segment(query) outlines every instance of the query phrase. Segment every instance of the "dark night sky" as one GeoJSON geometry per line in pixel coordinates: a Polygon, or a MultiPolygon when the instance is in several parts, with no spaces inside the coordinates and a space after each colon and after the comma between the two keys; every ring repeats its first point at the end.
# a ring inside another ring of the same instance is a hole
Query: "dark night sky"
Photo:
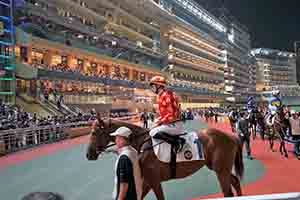
{"type": "MultiPolygon", "coordinates": [[[[248,27],[250,31],[252,39],[252,47],[260,47],[271,48],[294,51],[294,41],[300,41],[300,0],[230,0],[225,0],[225,5],[230,11],[240,22],[248,27]]],[[[195,0],[202,4],[201,2],[205,2],[211,8],[216,8],[222,6],[222,0],[195,0]]]]}

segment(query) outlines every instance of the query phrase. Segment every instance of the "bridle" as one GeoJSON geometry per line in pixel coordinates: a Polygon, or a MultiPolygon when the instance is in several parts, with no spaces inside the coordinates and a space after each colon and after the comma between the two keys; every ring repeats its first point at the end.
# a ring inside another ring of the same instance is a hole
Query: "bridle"
{"type": "MultiPolygon", "coordinates": [[[[105,146],[98,146],[97,144],[96,148],[96,152],[97,156],[104,152],[111,152],[106,150],[116,145],[114,142],[112,142],[105,146]]],[[[137,139],[143,136],[144,136],[149,133],[149,129],[148,131],[147,129],[145,130],[139,134],[138,135],[134,135],[134,137],[130,139],[137,139]]],[[[98,128],[99,129],[105,129],[106,131],[101,134],[104,134],[108,136],[106,137],[109,137],[107,129],[108,130],[110,130],[106,128],[104,123],[103,120],[101,126],[99,123],[98,128]]],[[[151,140],[151,137],[150,137],[146,139],[142,142],[141,146],[147,142],[151,140]]],[[[109,119],[109,126],[107,127],[111,127],[111,122],[109,119]]],[[[98,140],[97,137],[97,135],[93,135],[96,137],[96,140],[98,140]]],[[[92,134],[97,134],[96,132],[98,131],[94,131],[94,133],[92,134]]]]}

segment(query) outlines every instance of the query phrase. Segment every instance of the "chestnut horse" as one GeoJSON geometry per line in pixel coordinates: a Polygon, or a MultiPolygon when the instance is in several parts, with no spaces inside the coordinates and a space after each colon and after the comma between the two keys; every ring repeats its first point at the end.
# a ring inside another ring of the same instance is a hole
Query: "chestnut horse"
{"type": "MultiPolygon", "coordinates": [[[[242,156],[242,148],[238,138],[233,135],[226,134],[225,132],[215,129],[206,129],[198,132],[199,138],[203,145],[205,160],[198,161],[182,162],[176,164],[176,179],[183,178],[191,175],[196,172],[205,165],[216,173],[219,182],[223,193],[225,197],[230,197],[234,196],[231,185],[234,188],[238,196],[242,195],[240,180],[243,176],[244,170],[244,166],[242,156]],[[232,174],[233,167],[234,167],[236,175],[232,174]]],[[[92,132],[87,150],[86,156],[88,160],[97,160],[99,155],[113,145],[114,138],[109,135],[120,127],[123,126],[130,128],[133,132],[131,139],[131,145],[140,152],[139,157],[143,178],[143,199],[152,188],[157,200],[163,200],[165,199],[162,188],[161,182],[171,180],[171,172],[169,163],[160,162],[154,153],[151,140],[149,136],[149,130],[135,125],[120,121],[112,120],[106,120],[98,119],[98,126],[94,132],[92,132]]]]}

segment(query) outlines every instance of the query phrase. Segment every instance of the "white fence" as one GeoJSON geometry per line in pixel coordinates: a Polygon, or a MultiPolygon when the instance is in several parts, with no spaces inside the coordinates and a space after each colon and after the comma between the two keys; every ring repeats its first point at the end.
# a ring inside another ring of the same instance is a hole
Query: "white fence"
{"type": "MultiPolygon", "coordinates": [[[[68,138],[69,136],[66,129],[80,127],[85,127],[91,125],[93,121],[83,121],[81,122],[71,123],[60,125],[39,126],[39,127],[24,128],[5,130],[0,131],[0,155],[21,150],[42,144],[56,142],[68,138]]],[[[113,118],[115,119],[125,121],[135,122],[140,119],[138,114],[136,115],[129,116],[118,118],[113,118]]]]}
{"type": "Polygon", "coordinates": [[[62,125],[53,125],[43,126],[28,128],[23,128],[6,130],[0,131],[0,142],[1,148],[3,152],[8,153],[20,150],[41,144],[50,143],[54,142],[68,138],[68,134],[64,131],[68,128],[82,127],[86,126],[92,122],[82,122],[70,123],[62,125]]]}

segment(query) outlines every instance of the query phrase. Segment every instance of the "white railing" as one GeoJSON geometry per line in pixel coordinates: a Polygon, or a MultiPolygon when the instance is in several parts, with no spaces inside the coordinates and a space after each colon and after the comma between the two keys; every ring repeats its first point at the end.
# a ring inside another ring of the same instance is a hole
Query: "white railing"
{"type": "MultiPolygon", "coordinates": [[[[93,121],[83,121],[81,122],[71,123],[60,125],[53,125],[41,126],[26,128],[20,128],[16,129],[4,130],[0,131],[0,155],[9,153],[21,150],[35,146],[48,143],[52,143],[69,138],[69,135],[67,129],[71,128],[86,127],[91,125],[93,121]]],[[[135,122],[140,119],[140,114],[128,116],[125,117],[115,118],[114,119],[125,121],[135,122]]]]}
{"type": "Polygon", "coordinates": [[[86,121],[84,122],[69,123],[62,125],[51,125],[35,127],[25,128],[13,129],[0,131],[0,145],[1,153],[8,153],[17,151],[28,148],[34,146],[47,143],[51,143],[68,138],[69,136],[65,130],[69,128],[85,127],[92,123],[86,121]]]}
{"type": "Polygon", "coordinates": [[[300,200],[300,193],[284,193],[280,194],[273,194],[267,195],[249,196],[240,197],[226,198],[216,198],[213,200],[300,200]]]}

